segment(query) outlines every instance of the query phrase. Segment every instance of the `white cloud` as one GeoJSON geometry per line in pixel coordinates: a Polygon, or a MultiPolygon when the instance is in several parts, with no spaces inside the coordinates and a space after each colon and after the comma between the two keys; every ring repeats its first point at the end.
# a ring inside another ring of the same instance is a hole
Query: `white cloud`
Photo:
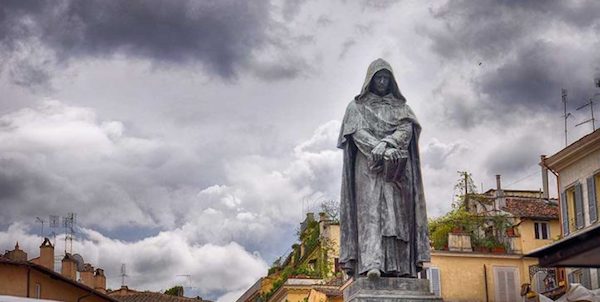
{"type": "MultiPolygon", "coordinates": [[[[131,288],[157,291],[161,291],[175,285],[188,286],[187,280],[178,279],[177,275],[191,275],[191,284],[195,291],[204,297],[216,298],[215,293],[228,297],[245,289],[255,282],[259,277],[265,274],[268,267],[263,259],[249,252],[236,242],[229,242],[221,245],[211,244],[193,244],[180,229],[165,232],[134,242],[125,242],[108,238],[95,231],[83,228],[78,240],[74,242],[73,252],[81,254],[86,262],[105,270],[107,277],[107,288],[118,289],[121,283],[120,270],[122,263],[127,265],[127,285],[131,288]]],[[[41,237],[31,234],[23,224],[14,223],[4,232],[0,232],[0,249],[12,249],[17,240],[21,248],[27,252],[30,259],[38,256],[41,237]]],[[[61,253],[63,236],[58,236],[55,251],[57,255],[61,253]]]]}

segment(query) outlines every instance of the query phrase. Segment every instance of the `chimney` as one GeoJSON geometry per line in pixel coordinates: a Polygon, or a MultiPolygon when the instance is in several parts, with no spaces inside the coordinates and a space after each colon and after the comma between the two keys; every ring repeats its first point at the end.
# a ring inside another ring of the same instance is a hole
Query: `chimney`
{"type": "Polygon", "coordinates": [[[87,286],[91,288],[95,288],[94,273],[94,269],[92,265],[88,263],[85,263],[81,272],[80,273],[80,282],[87,286]]]}
{"type": "Polygon", "coordinates": [[[54,271],[54,247],[50,241],[49,238],[45,237],[44,240],[40,246],[40,255],[38,264],[39,264],[53,271],[54,271]]]}
{"type": "Polygon", "coordinates": [[[495,201],[496,210],[500,210],[506,205],[506,201],[504,195],[504,193],[501,186],[501,175],[496,175],[496,182],[497,186],[496,191],[496,203],[495,201]]]}
{"type": "Polygon", "coordinates": [[[106,277],[105,277],[103,269],[98,268],[95,270],[94,281],[94,289],[104,293],[106,292],[106,277]]]}
{"type": "Polygon", "coordinates": [[[548,173],[548,169],[545,165],[546,155],[541,155],[541,164],[540,162],[542,177],[543,193],[542,197],[545,201],[549,200],[549,194],[548,173]]]}
{"type": "Polygon", "coordinates": [[[14,250],[10,251],[7,250],[4,256],[5,257],[11,260],[16,261],[27,261],[27,253],[20,249],[19,246],[18,242],[17,241],[14,250]]]}
{"type": "Polygon", "coordinates": [[[66,253],[64,258],[62,259],[61,274],[66,277],[73,280],[76,280],[77,264],[76,260],[73,258],[71,254],[67,253],[66,253]]]}

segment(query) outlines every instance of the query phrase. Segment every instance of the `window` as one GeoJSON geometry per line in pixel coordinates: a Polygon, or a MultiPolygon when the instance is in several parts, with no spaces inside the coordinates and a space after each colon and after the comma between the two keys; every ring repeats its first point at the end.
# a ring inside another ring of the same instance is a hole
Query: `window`
{"type": "Polygon", "coordinates": [[[315,259],[313,259],[308,262],[308,269],[311,271],[315,271],[316,267],[316,264],[317,260],[315,259]]]}
{"type": "Polygon", "coordinates": [[[430,285],[430,292],[434,294],[436,296],[441,296],[441,285],[440,272],[439,268],[434,267],[430,267],[426,269],[426,276],[429,281],[430,285]]]}
{"type": "Polygon", "coordinates": [[[341,266],[340,268],[339,258],[334,258],[334,273],[342,272],[341,271],[341,266]]]}
{"type": "Polygon", "coordinates": [[[501,302],[505,302],[520,301],[519,292],[519,278],[518,271],[516,267],[493,267],[494,277],[495,301],[501,302]]]}
{"type": "Polygon", "coordinates": [[[578,283],[588,289],[591,289],[591,278],[590,271],[591,270],[583,268],[585,269],[578,269],[568,274],[568,279],[569,283],[578,283]]]}
{"type": "Polygon", "coordinates": [[[563,231],[564,235],[568,235],[571,232],[584,227],[584,220],[583,197],[583,191],[581,183],[577,182],[576,184],[570,187],[561,194],[561,207],[563,227],[563,231]]]}
{"type": "Polygon", "coordinates": [[[535,239],[548,239],[550,238],[549,231],[549,227],[547,222],[535,222],[534,225],[535,239]]]}
{"type": "Polygon", "coordinates": [[[600,194],[600,173],[597,174],[588,178],[586,182],[587,184],[588,200],[588,204],[590,223],[595,223],[598,219],[598,201],[600,194]]]}
{"type": "Polygon", "coordinates": [[[35,298],[40,299],[41,299],[41,284],[37,283],[35,285],[35,295],[34,293],[35,298]]]}

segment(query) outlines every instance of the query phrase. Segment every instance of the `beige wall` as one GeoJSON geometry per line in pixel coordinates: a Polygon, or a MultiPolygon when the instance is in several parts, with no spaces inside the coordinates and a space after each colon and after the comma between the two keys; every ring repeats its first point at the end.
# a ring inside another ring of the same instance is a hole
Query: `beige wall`
{"type": "Polygon", "coordinates": [[[584,204],[585,226],[590,225],[588,206],[588,194],[587,190],[586,179],[596,173],[600,172],[600,149],[589,154],[567,167],[557,172],[560,174],[560,192],[562,192],[569,186],[578,181],[582,184],[584,204]]]}
{"type": "MultiPolygon", "coordinates": [[[[488,301],[493,302],[495,297],[494,277],[493,267],[515,267],[519,273],[519,285],[525,283],[529,283],[529,265],[537,264],[537,259],[524,258],[514,255],[470,254],[435,251],[432,253],[431,266],[439,269],[441,285],[441,295],[445,302],[458,301],[486,301],[486,290],[484,274],[484,264],[487,277],[488,301]]],[[[516,289],[517,292],[521,289],[516,289]]]]}
{"type": "Polygon", "coordinates": [[[308,298],[311,288],[307,287],[299,288],[285,286],[281,290],[280,288],[281,292],[271,298],[268,302],[305,302],[303,299],[308,298]]]}
{"type": "MultiPolygon", "coordinates": [[[[30,269],[30,277],[29,296],[35,298],[36,284],[41,285],[41,298],[46,299],[59,300],[67,302],[75,302],[81,297],[87,294],[88,292],[62,280],[54,279],[49,276],[34,269],[30,269]]],[[[0,263],[0,295],[9,295],[23,297],[27,297],[27,284],[28,266],[0,263]]],[[[96,296],[86,297],[85,302],[94,302],[109,301],[109,300],[96,296]]]]}
{"type": "Polygon", "coordinates": [[[533,250],[549,244],[559,237],[561,233],[559,221],[555,219],[550,221],[540,221],[525,219],[521,221],[519,226],[520,242],[522,253],[525,254],[533,250]],[[547,222],[549,225],[549,239],[545,240],[541,239],[535,239],[534,224],[536,222],[547,222]]]}

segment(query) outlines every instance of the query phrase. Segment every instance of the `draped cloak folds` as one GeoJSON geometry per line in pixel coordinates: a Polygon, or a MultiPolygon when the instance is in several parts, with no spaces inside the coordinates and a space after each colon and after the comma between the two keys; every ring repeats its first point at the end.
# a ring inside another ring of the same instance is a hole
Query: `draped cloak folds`
{"type": "Polygon", "coordinates": [[[421,128],[414,114],[399,90],[390,66],[385,60],[377,59],[369,66],[366,78],[360,94],[348,106],[342,124],[337,147],[343,149],[343,168],[340,207],[341,237],[340,262],[348,274],[364,274],[372,269],[378,269],[386,276],[402,276],[415,277],[422,267],[422,263],[430,261],[430,253],[426,209],[420,166],[418,140],[421,128]],[[388,145],[401,151],[406,165],[400,165],[400,173],[396,173],[392,178],[385,176],[385,167],[391,162],[373,162],[370,152],[380,141],[385,141],[388,145]],[[369,86],[375,73],[386,68],[392,75],[390,81],[390,93],[382,97],[369,92],[369,86]]]}

